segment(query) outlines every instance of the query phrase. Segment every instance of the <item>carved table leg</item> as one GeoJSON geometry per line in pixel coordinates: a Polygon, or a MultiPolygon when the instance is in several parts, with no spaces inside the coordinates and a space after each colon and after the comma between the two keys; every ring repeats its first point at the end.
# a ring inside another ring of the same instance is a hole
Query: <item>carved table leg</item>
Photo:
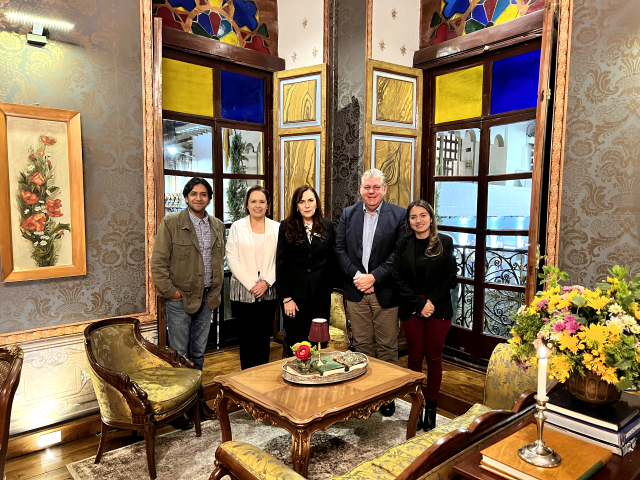
{"type": "Polygon", "coordinates": [[[292,454],[293,468],[295,472],[306,478],[308,473],[310,442],[310,435],[306,430],[298,429],[292,436],[292,454]]]}
{"type": "Polygon", "coordinates": [[[222,441],[224,442],[232,440],[232,435],[228,413],[228,399],[224,397],[224,393],[222,389],[220,389],[217,394],[216,398],[214,400],[214,408],[216,411],[220,424],[222,436],[222,441]]]}
{"type": "Polygon", "coordinates": [[[415,385],[415,391],[410,393],[409,395],[412,401],[412,406],[408,423],[407,428],[407,433],[406,438],[407,440],[414,437],[416,434],[417,424],[420,411],[425,405],[425,400],[422,391],[422,383],[420,380],[420,383],[415,385]]]}

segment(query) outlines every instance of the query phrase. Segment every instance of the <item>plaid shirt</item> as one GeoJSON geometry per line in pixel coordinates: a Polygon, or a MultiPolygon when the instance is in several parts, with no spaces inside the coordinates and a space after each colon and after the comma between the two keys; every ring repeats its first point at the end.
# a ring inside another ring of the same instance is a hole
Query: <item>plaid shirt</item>
{"type": "Polygon", "coordinates": [[[204,264],[204,284],[205,288],[211,287],[212,285],[211,235],[211,231],[207,213],[205,211],[205,216],[202,220],[196,216],[189,210],[189,216],[194,226],[204,264]]]}

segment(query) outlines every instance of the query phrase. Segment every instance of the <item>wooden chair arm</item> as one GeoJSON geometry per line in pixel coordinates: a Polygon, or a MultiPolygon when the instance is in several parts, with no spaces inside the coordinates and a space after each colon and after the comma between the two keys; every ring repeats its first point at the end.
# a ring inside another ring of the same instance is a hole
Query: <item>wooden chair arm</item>
{"type": "Polygon", "coordinates": [[[135,335],[143,347],[152,354],[160,358],[168,363],[173,367],[178,367],[195,368],[195,364],[183,354],[179,354],[175,349],[167,346],[161,347],[148,341],[141,336],[135,335]]]}
{"type": "Polygon", "coordinates": [[[434,468],[443,463],[481,439],[496,431],[510,421],[515,416],[510,410],[492,410],[481,415],[477,418],[466,428],[460,428],[448,433],[433,444],[414,460],[408,468],[398,476],[396,480],[413,480],[421,477],[434,468]]]}
{"type": "Polygon", "coordinates": [[[120,392],[123,396],[133,414],[138,415],[145,415],[149,413],[150,409],[150,404],[147,397],[147,393],[142,390],[136,382],[130,380],[130,377],[124,372],[118,372],[102,366],[97,362],[93,354],[89,341],[85,338],[85,349],[90,366],[99,378],[120,392]]]}

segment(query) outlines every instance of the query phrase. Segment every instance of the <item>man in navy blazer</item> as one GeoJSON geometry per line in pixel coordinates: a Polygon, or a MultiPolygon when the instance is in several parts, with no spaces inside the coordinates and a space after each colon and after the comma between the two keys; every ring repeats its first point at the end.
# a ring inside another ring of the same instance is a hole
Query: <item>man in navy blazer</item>
{"type": "Polygon", "coordinates": [[[387,188],[383,172],[377,169],[371,169],[363,174],[360,189],[363,202],[347,208],[343,210],[336,234],[336,244],[335,249],[338,262],[345,276],[344,292],[350,317],[355,350],[396,365],[398,361],[397,339],[398,331],[398,301],[394,292],[392,274],[393,258],[396,244],[405,234],[405,209],[383,201],[387,188]]]}

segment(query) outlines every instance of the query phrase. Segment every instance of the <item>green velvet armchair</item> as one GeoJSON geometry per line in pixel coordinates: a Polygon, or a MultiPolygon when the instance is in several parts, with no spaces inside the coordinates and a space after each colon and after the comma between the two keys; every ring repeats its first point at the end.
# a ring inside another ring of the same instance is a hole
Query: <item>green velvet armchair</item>
{"type": "Polygon", "coordinates": [[[155,450],[155,437],[158,426],[175,419],[191,409],[197,436],[201,436],[200,417],[200,389],[202,374],[185,356],[168,347],[159,347],[143,338],[139,329],[139,320],[130,318],[99,321],[85,328],[85,347],[94,388],[100,408],[102,428],[100,442],[95,462],[99,463],[106,448],[109,427],[144,431],[148,467],[150,478],[156,479],[155,450]]]}
{"type": "MultiPolygon", "coordinates": [[[[524,420],[534,404],[534,390],[537,384],[537,369],[530,369],[526,372],[519,370],[511,360],[510,347],[506,344],[498,344],[492,353],[486,375],[483,404],[475,404],[464,414],[454,419],[449,423],[417,436],[391,448],[376,458],[362,463],[345,475],[334,477],[329,480],[390,480],[394,479],[447,480],[453,479],[453,466],[504,429],[524,420]]],[[[296,480],[304,478],[270,455],[256,447],[239,441],[230,441],[222,444],[216,451],[217,466],[209,480],[219,480],[226,474],[242,480],[296,480]]],[[[557,382],[553,382],[549,389],[555,388],[557,382]]]]}

